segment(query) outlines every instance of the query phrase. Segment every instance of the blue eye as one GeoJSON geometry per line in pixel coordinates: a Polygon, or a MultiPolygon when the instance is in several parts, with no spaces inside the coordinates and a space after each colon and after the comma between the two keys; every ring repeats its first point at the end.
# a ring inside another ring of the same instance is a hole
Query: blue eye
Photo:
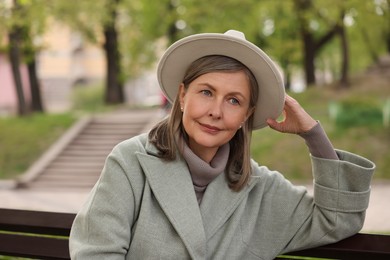
{"type": "Polygon", "coordinates": [[[235,105],[239,105],[240,104],[239,100],[235,98],[232,98],[228,101],[232,104],[235,105]]]}
{"type": "Polygon", "coordinates": [[[207,90],[203,90],[200,92],[206,96],[211,96],[211,91],[207,90]]]}

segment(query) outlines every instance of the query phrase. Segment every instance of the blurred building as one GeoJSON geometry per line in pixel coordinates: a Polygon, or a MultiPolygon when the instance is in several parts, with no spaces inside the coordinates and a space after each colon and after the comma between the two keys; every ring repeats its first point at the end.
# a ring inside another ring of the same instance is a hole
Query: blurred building
{"type": "Polygon", "coordinates": [[[52,22],[49,28],[39,41],[44,48],[37,57],[38,65],[38,71],[42,86],[42,91],[45,102],[46,109],[50,111],[60,111],[69,109],[70,103],[70,97],[72,88],[78,84],[83,83],[89,83],[102,80],[105,76],[105,60],[103,50],[98,46],[94,46],[86,42],[79,33],[71,30],[70,28],[55,22],[52,22]]]}
{"type": "MultiPolygon", "coordinates": [[[[60,112],[69,109],[71,105],[70,98],[72,88],[79,83],[88,83],[102,80],[105,76],[105,60],[103,50],[99,46],[95,46],[86,42],[79,33],[73,31],[64,25],[52,21],[48,23],[48,29],[45,34],[35,39],[38,46],[44,46],[38,55],[37,60],[38,75],[41,85],[41,93],[45,109],[50,112],[60,112]]],[[[8,60],[5,55],[0,55],[0,112],[7,113],[11,113],[16,112],[17,102],[14,84],[8,60]]],[[[29,98],[28,76],[23,66],[22,71],[25,93],[29,98]]]]}

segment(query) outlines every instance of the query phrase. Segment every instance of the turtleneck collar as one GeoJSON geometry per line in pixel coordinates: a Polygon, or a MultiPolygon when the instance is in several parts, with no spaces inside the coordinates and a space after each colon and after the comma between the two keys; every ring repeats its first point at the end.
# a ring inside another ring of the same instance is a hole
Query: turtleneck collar
{"type": "Polygon", "coordinates": [[[182,154],[188,165],[188,167],[191,173],[192,181],[196,186],[206,186],[216,177],[225,170],[227,161],[229,156],[229,145],[228,143],[220,147],[214,157],[211,161],[210,164],[204,161],[195,154],[188,146],[186,142],[183,142],[183,147],[182,154]]]}
{"type": "Polygon", "coordinates": [[[209,164],[203,160],[195,154],[193,152],[189,147],[183,137],[180,134],[179,147],[180,151],[183,157],[186,161],[190,171],[193,183],[196,188],[206,187],[210,182],[225,170],[229,155],[230,147],[228,143],[221,146],[209,164]]]}

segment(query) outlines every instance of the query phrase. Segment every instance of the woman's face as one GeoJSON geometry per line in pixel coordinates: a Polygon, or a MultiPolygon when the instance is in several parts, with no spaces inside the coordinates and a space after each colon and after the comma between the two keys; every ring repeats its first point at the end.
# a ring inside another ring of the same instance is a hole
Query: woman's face
{"type": "Polygon", "coordinates": [[[237,72],[214,72],[205,74],[200,76],[190,83],[186,90],[183,83],[180,87],[180,102],[183,113],[182,119],[184,128],[189,138],[189,146],[193,152],[205,161],[210,162],[220,146],[229,142],[236,132],[249,116],[250,88],[248,78],[244,72],[241,71],[237,72]]]}

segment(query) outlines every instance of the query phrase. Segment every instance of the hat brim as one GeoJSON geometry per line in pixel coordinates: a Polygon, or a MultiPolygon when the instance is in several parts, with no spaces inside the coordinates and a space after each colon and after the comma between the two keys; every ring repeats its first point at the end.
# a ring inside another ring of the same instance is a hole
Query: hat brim
{"type": "Polygon", "coordinates": [[[236,59],[249,68],[255,77],[259,87],[259,95],[254,114],[253,129],[259,129],[267,126],[266,119],[271,118],[276,119],[283,111],[285,95],[283,80],[279,71],[274,63],[260,48],[248,41],[237,37],[224,34],[212,33],[204,33],[186,37],[172,44],[166,51],[159,62],[157,72],[158,81],[163,92],[169,101],[173,102],[176,97],[186,71],[192,62],[202,57],[210,55],[222,55],[236,59]]]}

